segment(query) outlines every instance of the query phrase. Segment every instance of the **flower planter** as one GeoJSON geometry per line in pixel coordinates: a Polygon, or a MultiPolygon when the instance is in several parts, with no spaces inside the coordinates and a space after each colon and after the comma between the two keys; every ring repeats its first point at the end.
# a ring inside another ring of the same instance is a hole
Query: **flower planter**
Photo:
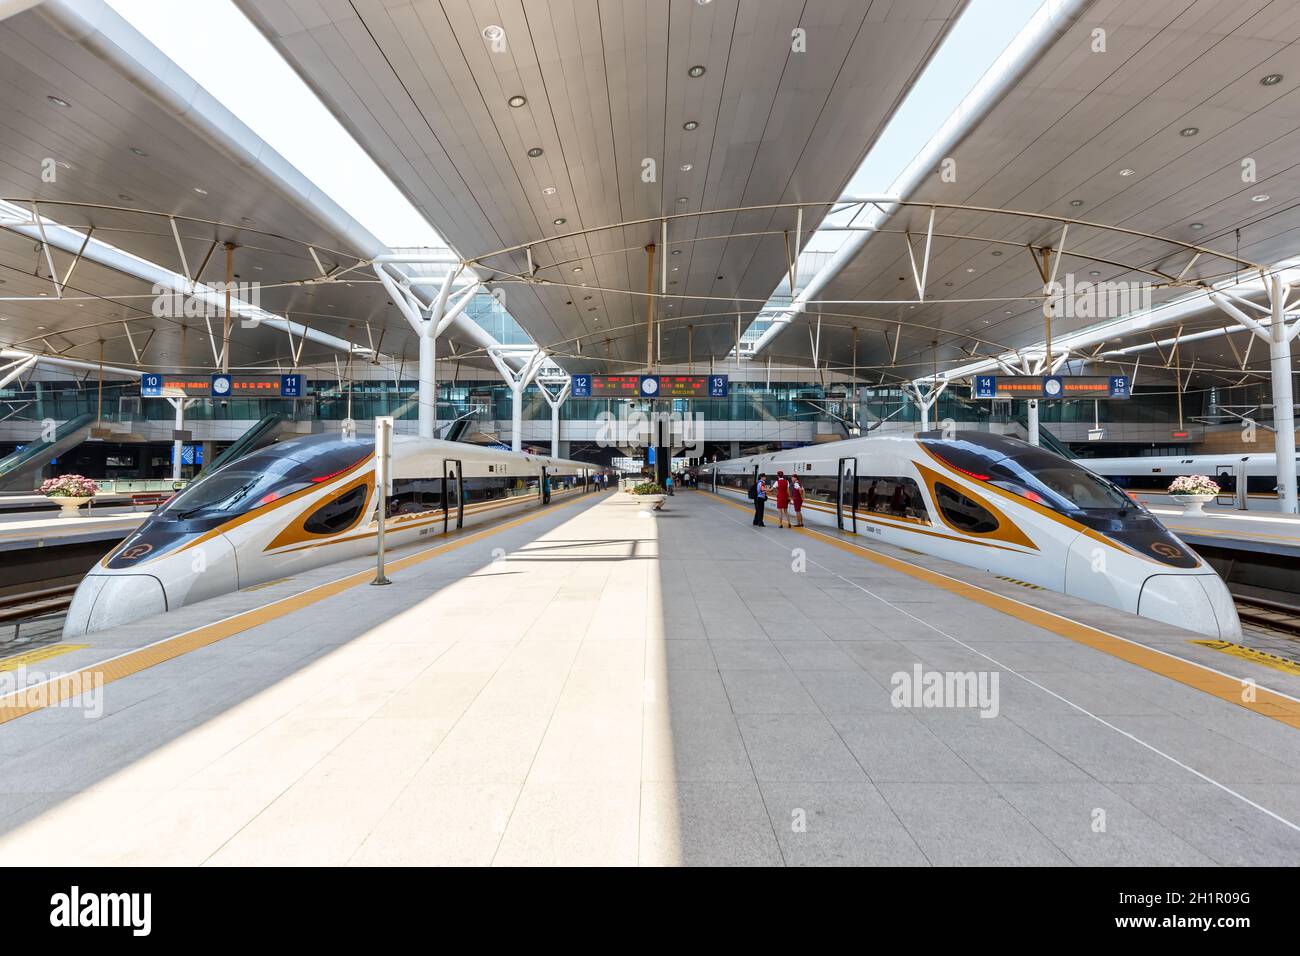
{"type": "Polygon", "coordinates": [[[1211,494],[1188,495],[1184,494],[1173,494],[1173,500],[1185,506],[1183,516],[1204,516],[1203,505],[1207,502],[1214,500],[1216,496],[1211,494]]]}
{"type": "Polygon", "coordinates": [[[661,510],[667,496],[664,494],[648,494],[636,496],[644,503],[652,506],[652,509],[656,511],[661,510]]]}
{"type": "Polygon", "coordinates": [[[59,518],[74,518],[85,517],[79,509],[93,499],[89,497],[57,496],[47,496],[49,500],[58,504],[61,509],[59,518]]]}

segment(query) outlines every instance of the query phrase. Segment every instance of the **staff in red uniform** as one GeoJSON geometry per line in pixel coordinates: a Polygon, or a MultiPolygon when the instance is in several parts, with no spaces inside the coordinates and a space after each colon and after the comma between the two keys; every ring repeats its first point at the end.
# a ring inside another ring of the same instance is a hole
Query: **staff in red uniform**
{"type": "Polygon", "coordinates": [[[789,513],[790,495],[789,482],[784,475],[784,471],[778,471],[776,481],[777,508],[779,524],[782,528],[792,526],[789,513]]]}
{"type": "Polygon", "coordinates": [[[790,490],[792,503],[797,527],[804,527],[804,522],[802,516],[803,492],[803,488],[801,483],[797,476],[792,476],[790,490]]]}

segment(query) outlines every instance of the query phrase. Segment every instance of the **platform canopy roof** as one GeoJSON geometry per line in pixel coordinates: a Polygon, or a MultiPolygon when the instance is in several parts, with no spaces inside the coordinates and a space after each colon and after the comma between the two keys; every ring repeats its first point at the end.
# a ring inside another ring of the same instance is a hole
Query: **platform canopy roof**
{"type": "MultiPolygon", "coordinates": [[[[155,369],[212,367],[213,347],[202,319],[160,318],[154,315],[152,282],[92,259],[95,242],[207,283],[226,279],[225,243],[234,243],[233,271],[239,282],[260,282],[260,306],[293,322],[297,335],[290,337],[282,326],[236,327],[231,342],[231,367],[291,365],[295,353],[303,364],[346,362],[349,339],[358,343],[354,361],[370,358],[376,344],[388,362],[417,354],[414,336],[365,262],[386,247],[100,0],[48,0],[0,20],[0,200],[0,226],[33,221],[33,199],[40,217],[93,239],[85,257],[51,243],[50,259],[33,227],[0,228],[0,345],[91,362],[109,365],[155,369]],[[320,283],[322,272],[340,276],[337,282],[320,283]]],[[[467,348],[475,343],[452,329],[450,337],[467,348]]]]}
{"type": "MultiPolygon", "coordinates": [[[[956,178],[946,180],[939,165],[904,199],[1038,213],[1114,226],[1204,247],[1268,266],[1300,256],[1300,35],[1300,7],[1263,0],[1194,4],[1179,0],[1097,0],[1083,4],[1075,20],[953,150],[956,178]]],[[[925,303],[919,305],[905,234],[919,258],[930,225],[928,207],[901,208],[819,295],[820,300],[912,300],[903,304],[823,305],[818,360],[838,366],[872,367],[868,379],[907,380],[969,364],[972,357],[1044,343],[1043,281],[1029,247],[1063,249],[1057,281],[1151,283],[1154,306],[1188,295],[1187,288],[1165,288],[1157,273],[1210,281],[1231,266],[1211,254],[1191,263],[1193,253],[1170,242],[1071,224],[1062,246],[1062,222],[942,208],[935,215],[925,303]],[[999,239],[1011,246],[940,235],[999,239]],[[852,327],[859,327],[855,361],[852,327]]],[[[1185,338],[1175,358],[1170,339],[1233,324],[1219,309],[1208,306],[1196,312],[1169,311],[1169,323],[1108,341],[1102,351],[1150,345],[1144,364],[1223,369],[1205,382],[1238,381],[1248,336],[1185,338]]],[[[766,351],[776,363],[810,364],[814,350],[804,325],[815,321],[819,307],[812,306],[776,336],[766,351]]],[[[1053,332],[1058,339],[1100,321],[1094,316],[1056,316],[1053,332]]],[[[1258,342],[1246,367],[1267,377],[1267,349],[1258,342]]]]}
{"type": "MultiPolygon", "coordinates": [[[[472,258],[501,248],[599,226],[686,212],[836,198],[964,6],[964,0],[821,0],[805,4],[763,0],[511,0],[488,4],[459,0],[341,4],[319,0],[235,0],[461,256],[472,258]]],[[[645,364],[645,299],[601,290],[646,291],[648,242],[662,243],[661,227],[654,222],[547,245],[530,264],[525,250],[491,263],[500,272],[546,279],[549,284],[507,283],[507,307],[524,328],[570,369],[625,371],[645,364]]],[[[699,324],[693,358],[724,355],[733,343],[736,311],[748,322],[757,308],[730,298],[764,301],[786,270],[785,229],[794,234],[796,214],[790,211],[702,218],[670,228],[671,291],[708,296],[721,321],[699,324]],[[709,242],[689,242],[704,235],[728,237],[709,242]],[[764,238],[741,234],[776,231],[764,238]]],[[[687,358],[686,335],[664,340],[663,361],[687,358]]],[[[809,228],[826,210],[809,211],[809,228]]]]}

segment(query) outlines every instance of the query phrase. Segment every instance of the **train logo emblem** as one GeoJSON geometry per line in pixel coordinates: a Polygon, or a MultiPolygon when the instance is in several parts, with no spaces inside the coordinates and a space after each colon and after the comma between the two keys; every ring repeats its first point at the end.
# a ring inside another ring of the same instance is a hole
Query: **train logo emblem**
{"type": "Polygon", "coordinates": [[[1167,559],[1176,559],[1182,557],[1182,552],[1176,547],[1165,542],[1158,542],[1151,543],[1150,547],[1153,552],[1167,559]]]}

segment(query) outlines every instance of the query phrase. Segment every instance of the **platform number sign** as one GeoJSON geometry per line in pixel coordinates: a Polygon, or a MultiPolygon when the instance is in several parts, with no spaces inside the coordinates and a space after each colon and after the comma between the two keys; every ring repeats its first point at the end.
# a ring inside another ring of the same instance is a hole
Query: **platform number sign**
{"type": "Polygon", "coordinates": [[[729,378],[725,375],[710,375],[708,381],[709,397],[714,398],[724,398],[728,397],[729,387],[729,378]]]}
{"type": "Polygon", "coordinates": [[[592,386],[591,377],[587,375],[575,375],[571,377],[571,396],[575,398],[590,398],[592,393],[592,386]]]}
{"type": "Polygon", "coordinates": [[[281,397],[290,398],[298,398],[302,397],[303,391],[303,376],[299,374],[280,375],[280,391],[281,397]]]}
{"type": "Polygon", "coordinates": [[[1109,376],[1109,386],[1110,398],[1128,398],[1130,394],[1129,384],[1129,380],[1127,376],[1109,376]]]}
{"type": "Polygon", "coordinates": [[[975,376],[975,399],[992,399],[996,397],[997,387],[997,381],[996,376],[984,375],[979,376],[975,376]]]}
{"type": "Polygon", "coordinates": [[[162,397],[163,393],[163,375],[155,373],[146,373],[141,375],[141,395],[144,397],[162,397]]]}
{"type": "Polygon", "coordinates": [[[215,374],[211,376],[211,393],[213,397],[222,398],[228,397],[232,390],[232,377],[228,374],[223,373],[219,374],[215,374]]]}

